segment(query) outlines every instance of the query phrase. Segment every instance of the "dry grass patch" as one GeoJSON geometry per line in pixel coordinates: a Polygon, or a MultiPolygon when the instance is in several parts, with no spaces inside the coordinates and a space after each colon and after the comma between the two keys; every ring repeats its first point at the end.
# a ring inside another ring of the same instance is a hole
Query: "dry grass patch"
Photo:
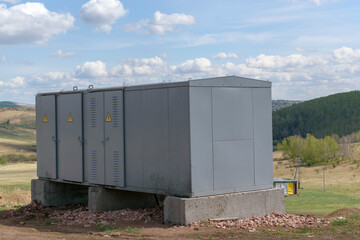
{"type": "Polygon", "coordinates": [[[32,163],[24,164],[14,164],[0,165],[0,209],[6,209],[13,208],[17,206],[24,205],[30,203],[31,199],[31,194],[30,190],[31,186],[31,179],[36,179],[36,164],[32,163]]]}
{"type": "Polygon", "coordinates": [[[30,190],[17,187],[0,187],[0,209],[10,209],[19,206],[28,204],[31,200],[31,195],[30,190]]]}
{"type": "Polygon", "coordinates": [[[0,122],[5,122],[8,120],[10,120],[10,124],[23,125],[34,125],[35,123],[35,110],[19,109],[16,110],[0,109],[0,122]]]}

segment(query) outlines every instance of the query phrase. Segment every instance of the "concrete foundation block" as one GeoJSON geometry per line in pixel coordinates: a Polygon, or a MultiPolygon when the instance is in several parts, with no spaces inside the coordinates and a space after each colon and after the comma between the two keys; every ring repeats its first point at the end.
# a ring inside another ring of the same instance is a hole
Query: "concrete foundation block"
{"type": "Polygon", "coordinates": [[[68,205],[73,204],[86,203],[88,199],[88,187],[79,185],[64,183],[48,181],[49,180],[33,179],[31,182],[31,197],[32,201],[37,200],[41,202],[45,206],[57,206],[68,205]]]}
{"type": "Polygon", "coordinates": [[[282,214],[285,213],[285,208],[284,195],[282,189],[271,189],[267,190],[263,190],[247,192],[209,196],[205,197],[189,198],[167,197],[164,202],[164,220],[166,224],[171,223],[186,225],[195,221],[222,218],[250,218],[254,216],[260,217],[275,212],[275,211],[282,214]]]}
{"type": "Polygon", "coordinates": [[[119,190],[103,188],[104,187],[89,187],[88,200],[88,206],[89,210],[106,211],[118,210],[128,208],[133,209],[146,208],[150,208],[159,205],[161,206],[164,200],[164,196],[147,193],[135,192],[119,190]]]}

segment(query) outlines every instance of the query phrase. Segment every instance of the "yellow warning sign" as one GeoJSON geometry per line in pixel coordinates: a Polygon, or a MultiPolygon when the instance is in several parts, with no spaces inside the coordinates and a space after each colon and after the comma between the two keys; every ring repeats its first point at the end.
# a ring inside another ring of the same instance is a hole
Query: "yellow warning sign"
{"type": "Polygon", "coordinates": [[[48,119],[46,113],[45,114],[43,120],[44,123],[48,123],[48,119]]]}
{"type": "Polygon", "coordinates": [[[111,122],[112,121],[111,118],[110,114],[108,111],[105,121],[107,122],[111,122]]]}
{"type": "Polygon", "coordinates": [[[70,112],[67,120],[67,122],[73,122],[72,116],[70,112]]]}

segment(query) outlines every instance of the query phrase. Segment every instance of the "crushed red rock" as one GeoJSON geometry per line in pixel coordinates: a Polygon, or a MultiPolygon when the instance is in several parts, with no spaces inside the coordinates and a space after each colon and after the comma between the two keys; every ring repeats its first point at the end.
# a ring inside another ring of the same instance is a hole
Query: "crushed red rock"
{"type": "Polygon", "coordinates": [[[163,212],[161,208],[138,209],[136,210],[126,209],[115,211],[93,211],[89,210],[85,211],[81,208],[74,210],[70,210],[63,213],[57,213],[50,215],[50,219],[60,221],[55,224],[62,225],[84,225],[86,228],[90,225],[108,225],[120,221],[142,222],[146,223],[151,222],[163,222],[163,212]]]}
{"type": "Polygon", "coordinates": [[[195,222],[190,225],[191,227],[196,228],[200,226],[212,226],[216,228],[228,229],[229,228],[237,228],[247,230],[250,232],[254,232],[257,227],[264,226],[268,226],[273,227],[278,226],[294,228],[309,227],[316,227],[325,226],[331,223],[326,219],[321,219],[311,216],[306,216],[284,213],[286,214],[280,214],[275,212],[272,214],[268,214],[263,217],[255,217],[242,219],[232,220],[226,220],[218,221],[214,220],[205,222],[195,222]]]}
{"type": "MultiPolygon", "coordinates": [[[[58,228],[62,225],[80,225],[87,227],[98,225],[112,225],[122,221],[149,223],[163,223],[163,210],[159,207],[155,208],[131,210],[132,209],[126,209],[115,211],[92,211],[87,209],[85,205],[76,205],[56,207],[44,207],[38,202],[33,202],[18,209],[2,211],[0,213],[0,219],[12,218],[16,219],[17,223],[21,225],[26,221],[32,219],[51,219],[53,224],[59,225],[58,228]]],[[[330,225],[330,220],[317,218],[310,215],[305,216],[285,213],[281,214],[275,212],[262,217],[255,217],[242,219],[226,220],[214,220],[195,222],[186,226],[180,226],[176,225],[170,228],[174,230],[178,228],[190,227],[194,230],[199,230],[200,227],[213,227],[223,229],[237,228],[253,232],[259,227],[274,227],[279,226],[288,228],[319,227],[330,225]]]]}

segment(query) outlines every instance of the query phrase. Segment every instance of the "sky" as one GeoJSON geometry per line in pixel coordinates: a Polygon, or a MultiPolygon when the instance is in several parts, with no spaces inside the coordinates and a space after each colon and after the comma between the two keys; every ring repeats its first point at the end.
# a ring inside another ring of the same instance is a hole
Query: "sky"
{"type": "Polygon", "coordinates": [[[232,75],[272,81],[272,99],[307,100],[340,92],[356,90],[360,89],[360,1],[356,0],[209,0],[190,1],[186,0],[64,0],[60,1],[50,0],[38,1],[0,0],[0,101],[12,101],[33,104],[37,93],[66,90],[72,90],[74,85],[81,89],[85,89],[91,84],[96,88],[162,82],[172,82],[211,77],[232,75]]]}

